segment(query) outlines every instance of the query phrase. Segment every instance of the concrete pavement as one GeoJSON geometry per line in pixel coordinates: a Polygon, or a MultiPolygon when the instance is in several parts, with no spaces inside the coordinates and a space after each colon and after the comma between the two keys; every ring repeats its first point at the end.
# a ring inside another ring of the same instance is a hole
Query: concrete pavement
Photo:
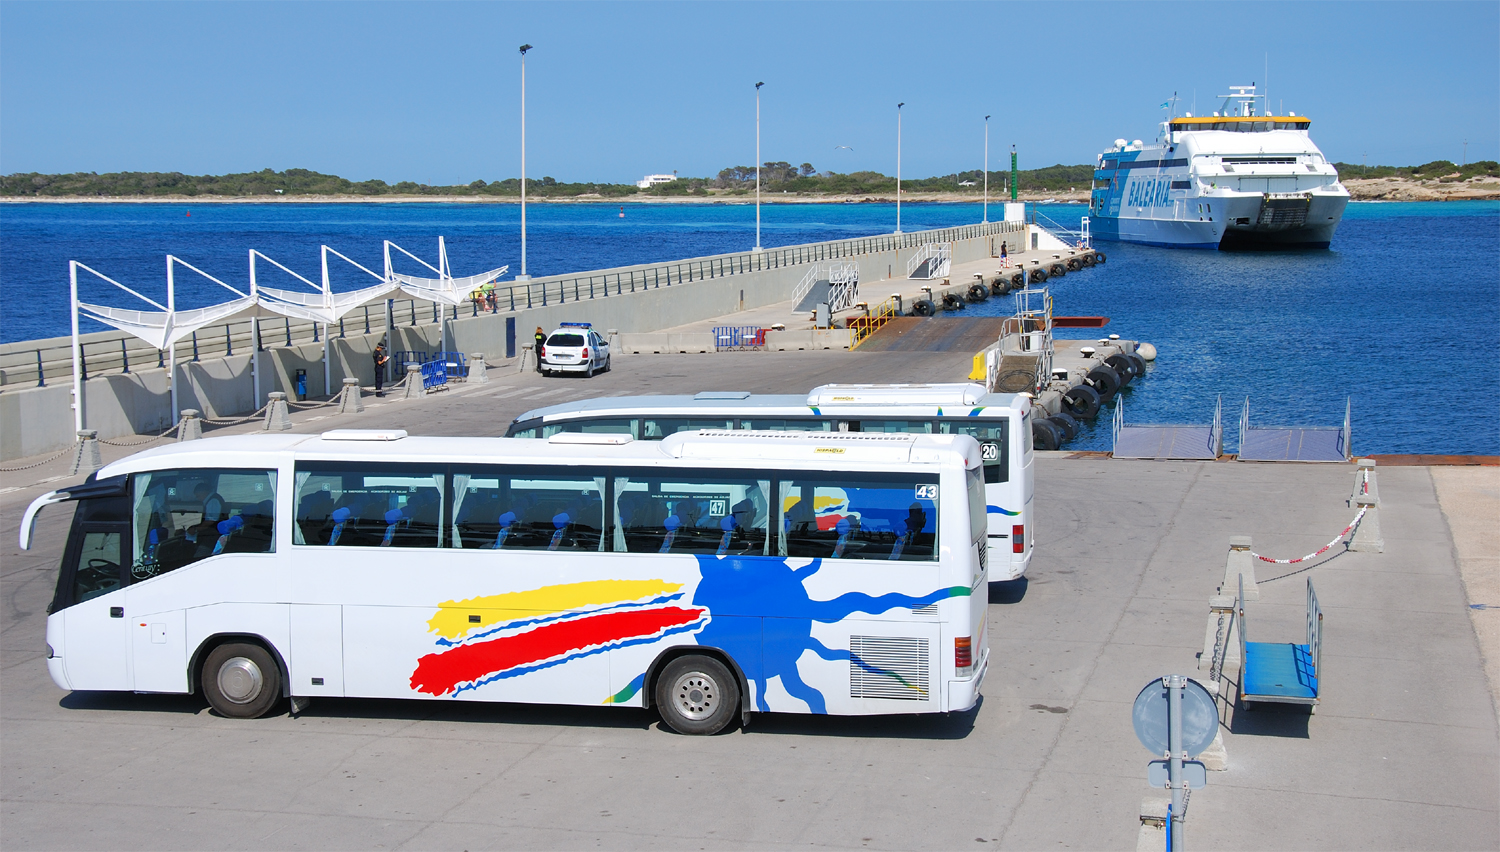
{"type": "MultiPolygon", "coordinates": [[[[1352,466],[1120,461],[1055,453],[1037,461],[1037,550],[1028,581],[991,587],[991,667],[978,710],[950,717],[822,718],[757,714],[748,728],[713,738],[680,737],[663,730],[652,710],[321,699],[304,716],[242,721],[214,717],[198,697],[63,693],[50,683],[43,664],[44,617],[66,528],[64,511],[45,515],[34,551],[15,549],[20,513],[55,467],[1,477],[0,550],[0,804],[5,848],[791,848],[1129,848],[1135,839],[1149,757],[1130,731],[1130,704],[1145,682],[1167,672],[1194,674],[1209,598],[1222,576],[1229,535],[1251,535],[1258,552],[1285,558],[1315,550],[1348,522],[1352,466]]],[[[1191,797],[1186,841],[1195,848],[1500,848],[1497,725],[1458,563],[1476,532],[1443,514],[1450,502],[1427,467],[1382,467],[1380,477],[1385,553],[1341,553],[1283,580],[1284,566],[1259,565],[1262,599],[1255,606],[1257,639],[1289,642],[1301,636],[1304,577],[1314,578],[1325,613],[1325,702],[1315,717],[1294,709],[1222,714],[1230,767],[1191,797]]],[[[412,403],[387,400],[359,415],[293,414],[297,432],[352,426],[401,427],[417,434],[498,434],[525,409],[586,396],[728,389],[784,392],[833,381],[918,380],[967,371],[965,353],[741,353],[620,357],[610,375],[552,379],[495,367],[491,381],[412,403]]],[[[1463,493],[1481,526],[1488,510],[1463,493]]]]}

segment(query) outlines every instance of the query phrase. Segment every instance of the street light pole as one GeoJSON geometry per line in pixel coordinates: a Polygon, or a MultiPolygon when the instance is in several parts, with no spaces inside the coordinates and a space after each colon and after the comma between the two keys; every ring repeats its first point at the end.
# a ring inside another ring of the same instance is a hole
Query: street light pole
{"type": "Polygon", "coordinates": [[[521,271],[516,280],[529,280],[527,269],[526,196],[526,166],[525,99],[525,55],[533,46],[524,43],[519,49],[521,56],[521,271]]]}
{"type": "Polygon", "coordinates": [[[983,216],[983,222],[988,223],[987,209],[988,203],[988,123],[991,116],[986,114],[984,128],[984,193],[983,216]]]}
{"type": "Polygon", "coordinates": [[[904,105],[904,101],[897,104],[898,112],[898,148],[897,179],[898,187],[896,206],[896,226],[895,233],[900,235],[901,231],[901,126],[901,110],[904,105]]]}
{"type": "Polygon", "coordinates": [[[764,83],[759,81],[755,84],[756,96],[756,240],[754,251],[758,252],[762,251],[761,238],[760,183],[761,160],[760,137],[760,90],[764,83]]]}

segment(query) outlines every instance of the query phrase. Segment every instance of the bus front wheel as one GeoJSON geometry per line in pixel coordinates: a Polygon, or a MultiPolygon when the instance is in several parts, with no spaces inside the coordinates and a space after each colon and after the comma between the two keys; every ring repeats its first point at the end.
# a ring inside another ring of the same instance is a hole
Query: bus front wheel
{"type": "Polygon", "coordinates": [[[201,680],[206,698],[211,707],[223,716],[235,718],[256,718],[266,714],[281,697],[280,669],[268,651],[259,645],[247,643],[227,643],[217,647],[207,655],[202,667],[201,680]]]}
{"type": "Polygon", "coordinates": [[[738,684],[732,672],[720,661],[707,656],[689,655],[670,661],[657,680],[656,703],[663,721],[676,732],[689,735],[712,735],[721,731],[731,723],[737,711],[740,698],[738,684]]]}

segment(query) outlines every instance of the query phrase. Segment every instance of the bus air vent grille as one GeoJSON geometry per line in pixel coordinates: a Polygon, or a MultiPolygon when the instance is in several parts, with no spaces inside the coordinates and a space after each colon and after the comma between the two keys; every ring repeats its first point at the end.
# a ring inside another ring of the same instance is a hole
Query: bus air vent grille
{"type": "Polygon", "coordinates": [[[924,606],[912,609],[912,614],[918,616],[936,616],[938,613],[938,604],[935,602],[924,606]]]}
{"type": "Polygon", "coordinates": [[[922,638],[876,637],[852,636],[850,640],[850,689],[852,698],[869,698],[924,701],[929,699],[929,654],[928,641],[922,638]]]}

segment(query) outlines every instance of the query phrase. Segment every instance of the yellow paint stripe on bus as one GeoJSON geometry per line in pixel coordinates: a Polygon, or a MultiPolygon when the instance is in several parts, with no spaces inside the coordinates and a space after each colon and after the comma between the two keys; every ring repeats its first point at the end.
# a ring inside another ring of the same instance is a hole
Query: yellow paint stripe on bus
{"type": "Polygon", "coordinates": [[[599,580],[544,587],[532,590],[477,597],[458,601],[446,601],[429,621],[429,631],[451,640],[460,638],[470,631],[517,618],[520,612],[530,616],[549,614],[658,597],[677,592],[683,584],[656,580],[599,580]],[[470,616],[478,616],[478,622],[471,621],[470,616]]]}

